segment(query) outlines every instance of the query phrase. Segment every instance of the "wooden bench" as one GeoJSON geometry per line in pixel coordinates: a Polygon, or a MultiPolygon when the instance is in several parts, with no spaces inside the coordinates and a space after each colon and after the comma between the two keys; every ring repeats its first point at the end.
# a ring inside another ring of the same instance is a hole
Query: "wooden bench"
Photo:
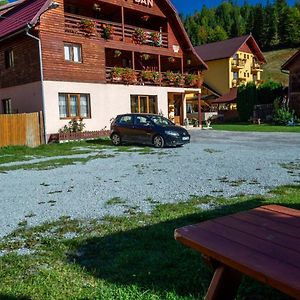
{"type": "Polygon", "coordinates": [[[207,261],[216,269],[206,296],[205,300],[230,300],[235,298],[243,273],[273,287],[296,299],[300,299],[300,211],[276,205],[268,205],[231,215],[180,228],[175,230],[175,240],[202,253],[207,261]]]}

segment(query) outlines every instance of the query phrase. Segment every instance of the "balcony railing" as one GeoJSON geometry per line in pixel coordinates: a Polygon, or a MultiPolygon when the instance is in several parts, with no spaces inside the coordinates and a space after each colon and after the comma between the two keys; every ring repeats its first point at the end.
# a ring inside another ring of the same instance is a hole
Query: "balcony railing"
{"type": "Polygon", "coordinates": [[[242,84],[246,83],[246,79],[244,78],[236,78],[232,80],[232,87],[237,87],[242,84]]]}
{"type": "Polygon", "coordinates": [[[164,32],[155,31],[141,28],[129,25],[124,25],[124,34],[122,24],[114,22],[101,20],[82,16],[74,15],[69,13],[65,13],[65,32],[68,33],[84,36],[88,36],[91,38],[103,38],[104,32],[103,25],[107,26],[107,25],[111,26],[111,35],[109,39],[116,41],[121,41],[128,42],[132,43],[134,34],[137,29],[142,29],[145,33],[145,38],[143,42],[144,45],[159,46],[159,47],[168,48],[168,34],[164,32]],[[86,20],[92,23],[93,28],[88,32],[82,28],[82,20],[86,20]],[[159,38],[160,36],[160,41],[155,43],[153,40],[152,35],[155,33],[159,38]]]}
{"type": "Polygon", "coordinates": [[[106,67],[106,82],[109,83],[119,84],[136,85],[162,86],[169,86],[191,88],[201,88],[203,81],[203,77],[201,74],[200,76],[193,74],[183,74],[174,72],[154,72],[146,71],[134,70],[127,68],[125,69],[119,68],[119,70],[125,70],[125,74],[120,75],[113,74],[113,67],[106,67]]]}
{"type": "Polygon", "coordinates": [[[241,68],[244,68],[246,63],[246,61],[242,59],[233,59],[232,62],[232,68],[239,68],[237,69],[241,68]]]}
{"type": "Polygon", "coordinates": [[[253,66],[252,64],[251,69],[252,73],[256,73],[262,71],[261,66],[259,63],[253,63],[253,66]]]}

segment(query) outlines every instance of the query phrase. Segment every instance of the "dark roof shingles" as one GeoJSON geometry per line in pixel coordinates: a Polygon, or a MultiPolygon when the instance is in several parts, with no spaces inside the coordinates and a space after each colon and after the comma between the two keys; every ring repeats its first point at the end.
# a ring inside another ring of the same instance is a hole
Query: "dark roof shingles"
{"type": "Polygon", "coordinates": [[[1,16],[0,27],[0,38],[4,37],[15,32],[24,28],[33,21],[36,16],[48,0],[28,0],[21,3],[9,11],[5,14],[1,16]]]}

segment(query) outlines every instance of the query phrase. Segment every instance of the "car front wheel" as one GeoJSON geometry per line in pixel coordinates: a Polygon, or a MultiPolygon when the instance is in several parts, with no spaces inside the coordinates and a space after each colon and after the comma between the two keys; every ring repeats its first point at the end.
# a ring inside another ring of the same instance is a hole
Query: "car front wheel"
{"type": "Polygon", "coordinates": [[[160,135],[156,135],[158,136],[155,136],[153,140],[153,144],[155,148],[163,148],[165,144],[163,137],[160,136],[160,135]]]}
{"type": "Polygon", "coordinates": [[[115,133],[113,133],[111,137],[111,138],[113,145],[117,146],[121,145],[121,138],[119,134],[115,133]]]}

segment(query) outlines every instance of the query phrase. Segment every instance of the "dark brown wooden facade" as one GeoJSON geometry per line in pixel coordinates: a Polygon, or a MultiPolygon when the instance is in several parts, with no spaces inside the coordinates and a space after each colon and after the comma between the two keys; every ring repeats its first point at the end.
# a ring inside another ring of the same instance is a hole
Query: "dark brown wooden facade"
{"type": "Polygon", "coordinates": [[[44,76],[44,80],[67,81],[100,83],[111,82],[110,69],[114,67],[125,67],[135,70],[138,76],[141,71],[153,71],[162,73],[162,82],[164,77],[163,73],[169,71],[177,73],[192,73],[196,74],[205,67],[199,60],[184,37],[182,28],[178,33],[179,28],[176,20],[170,19],[166,16],[168,14],[167,7],[159,1],[153,1],[153,7],[145,6],[134,0],[109,0],[96,1],[101,9],[99,13],[93,9],[94,1],[87,1],[81,2],[74,0],[58,0],[59,6],[56,10],[49,11],[42,16],[40,25],[38,29],[42,45],[44,76]],[[74,43],[82,46],[82,63],[66,62],[64,58],[64,43],[74,43]],[[82,29],[81,25],[84,20],[93,24],[93,33],[88,33],[82,29]],[[145,35],[145,40],[141,43],[134,40],[134,34],[141,29],[145,35]],[[104,26],[112,27],[112,35],[107,39],[103,38],[104,26]],[[160,37],[160,44],[155,46],[151,39],[155,35],[160,37]],[[122,53],[118,58],[113,54],[116,50],[122,53]],[[146,62],[141,58],[146,54],[150,58],[146,62]],[[174,61],[170,62],[173,57],[174,61]]]}
{"type": "Polygon", "coordinates": [[[289,105],[291,109],[295,110],[296,115],[300,118],[300,50],[292,56],[282,67],[282,70],[289,71],[289,105]]]}

